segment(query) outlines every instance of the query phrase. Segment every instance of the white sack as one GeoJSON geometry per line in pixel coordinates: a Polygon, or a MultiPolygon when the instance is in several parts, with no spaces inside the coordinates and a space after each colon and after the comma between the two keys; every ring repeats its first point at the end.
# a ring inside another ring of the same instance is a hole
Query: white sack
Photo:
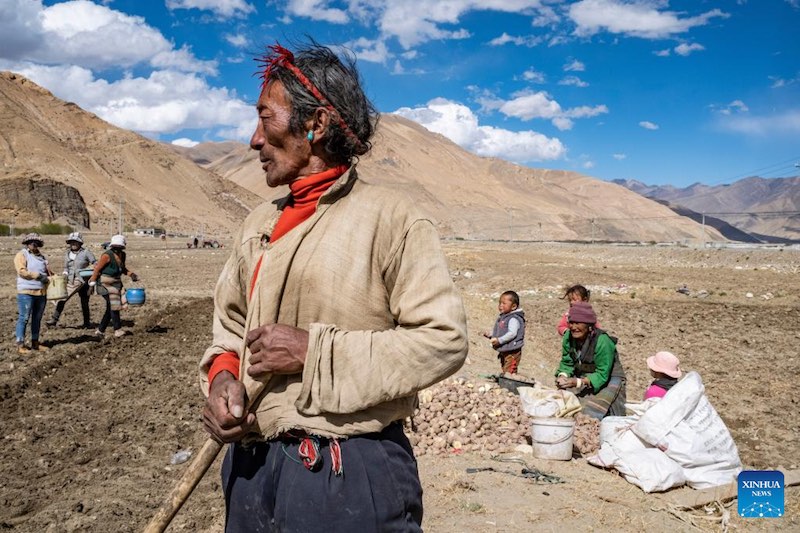
{"type": "Polygon", "coordinates": [[[645,492],[661,492],[677,486],[683,485],[686,481],[682,467],[656,448],[649,447],[631,431],[623,431],[620,437],[613,444],[609,442],[603,442],[600,449],[596,455],[587,459],[590,464],[604,468],[614,468],[622,474],[627,481],[639,487],[645,492]]]}
{"type": "Polygon", "coordinates": [[[638,420],[638,416],[607,416],[600,421],[600,427],[599,434],[601,447],[604,442],[612,443],[616,441],[625,431],[629,431],[630,429],[638,420]]]}
{"type": "Polygon", "coordinates": [[[695,372],[690,372],[670,390],[665,396],[646,411],[632,429],[642,440],[660,449],[670,458],[683,467],[686,480],[691,487],[701,489],[729,483],[735,480],[742,468],[737,448],[726,426],[706,397],[700,376],[695,372]]]}

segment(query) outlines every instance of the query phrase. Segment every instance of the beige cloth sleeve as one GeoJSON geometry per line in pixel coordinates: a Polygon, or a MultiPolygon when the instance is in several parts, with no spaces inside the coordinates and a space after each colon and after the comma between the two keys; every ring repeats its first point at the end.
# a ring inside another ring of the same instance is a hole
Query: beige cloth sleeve
{"type": "Polygon", "coordinates": [[[451,279],[435,228],[428,220],[419,220],[412,224],[390,257],[384,276],[391,314],[395,317],[396,328],[384,331],[346,331],[330,324],[311,324],[309,349],[303,374],[301,392],[295,404],[300,413],[311,416],[327,413],[342,414],[358,412],[395,399],[412,396],[418,391],[453,374],[462,366],[468,350],[465,312],[461,298],[451,279]]]}
{"type": "Polygon", "coordinates": [[[236,246],[219,276],[215,290],[214,309],[212,324],[213,341],[210,347],[205,351],[200,364],[200,378],[202,391],[207,397],[209,391],[208,372],[216,356],[226,352],[236,353],[241,359],[247,311],[247,301],[246,296],[249,288],[248,277],[249,270],[244,259],[240,254],[240,248],[236,246]]]}

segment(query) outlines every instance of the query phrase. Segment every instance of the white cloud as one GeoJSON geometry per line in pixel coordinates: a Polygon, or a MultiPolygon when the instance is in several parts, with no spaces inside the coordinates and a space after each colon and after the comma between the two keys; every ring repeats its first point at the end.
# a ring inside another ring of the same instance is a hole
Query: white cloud
{"type": "Polygon", "coordinates": [[[235,94],[227,89],[210,87],[204,79],[194,74],[171,71],[154,71],[147,77],[127,77],[114,82],[95,78],[91,71],[77,66],[53,67],[21,63],[1,66],[22,74],[38,84],[48,88],[59,98],[74,102],[118,127],[150,134],[172,133],[187,128],[197,128],[208,129],[222,127],[242,132],[236,139],[246,140],[255,124],[256,115],[252,106],[237,98],[235,94]]]}
{"type": "Polygon", "coordinates": [[[741,113],[745,113],[749,111],[748,106],[741,100],[737,99],[725,105],[711,104],[708,106],[712,111],[717,113],[721,115],[731,115],[741,113]]]}
{"type": "Polygon", "coordinates": [[[240,17],[244,17],[250,13],[255,12],[255,8],[247,2],[243,0],[166,0],[166,6],[169,10],[182,9],[192,9],[192,8],[211,11],[218,16],[223,18],[240,17]]]}
{"type": "Polygon", "coordinates": [[[715,17],[726,17],[730,16],[717,8],[697,16],[681,18],[681,12],[661,11],[668,3],[663,0],[582,0],[571,5],[568,10],[569,16],[576,25],[575,34],[579,36],[590,36],[603,31],[650,39],[664,38],[676,34],[683,33],[696,26],[703,26],[715,17]]]}
{"type": "Polygon", "coordinates": [[[595,163],[593,161],[589,160],[582,162],[582,167],[585,169],[590,169],[594,167],[595,165],[595,163]]]}
{"type": "Polygon", "coordinates": [[[309,18],[313,20],[318,20],[336,24],[343,24],[349,22],[349,17],[346,10],[325,7],[329,2],[326,0],[289,0],[286,10],[291,15],[309,18]]]}
{"type": "Polygon", "coordinates": [[[608,108],[604,105],[598,105],[593,107],[587,106],[582,106],[571,108],[565,111],[565,116],[573,118],[588,118],[608,113],[608,108]]]}
{"type": "Polygon", "coordinates": [[[443,135],[468,150],[482,156],[502,158],[522,163],[527,162],[558,159],[565,155],[566,149],[558,138],[549,138],[535,131],[513,131],[487,126],[480,126],[476,115],[466,106],[439,97],[427,103],[425,107],[409,108],[400,108],[395,113],[415,121],[432,131],[443,135]]]}
{"type": "Polygon", "coordinates": [[[792,85],[800,81],[800,74],[799,74],[793,78],[787,79],[776,76],[768,76],[768,79],[772,81],[770,88],[780,88],[792,85]]]}
{"type": "Polygon", "coordinates": [[[557,116],[559,117],[554,117],[551,121],[554,126],[561,131],[569,130],[573,128],[574,123],[571,119],[564,116],[557,116]]]}
{"type": "Polygon", "coordinates": [[[22,59],[42,47],[41,37],[44,32],[40,15],[43,9],[41,0],[13,0],[0,2],[0,48],[2,57],[13,60],[22,59]]]}
{"type": "Polygon", "coordinates": [[[723,130],[757,136],[776,135],[795,135],[800,134],[800,109],[794,109],[780,114],[764,115],[760,116],[742,115],[735,115],[721,116],[719,124],[723,130]]]}
{"type": "Polygon", "coordinates": [[[240,48],[245,47],[249,43],[248,39],[245,35],[239,34],[225,34],[224,36],[225,40],[235,47],[240,48]]]}
{"type": "Polygon", "coordinates": [[[582,106],[564,110],[546,91],[532,93],[527,92],[516,95],[513,99],[506,101],[496,109],[507,116],[518,118],[524,121],[536,119],[543,119],[550,120],[554,126],[561,130],[571,129],[573,125],[572,119],[592,117],[601,114],[608,113],[608,108],[604,105],[599,105],[594,107],[582,106]]]}
{"type": "Polygon", "coordinates": [[[537,71],[531,68],[522,73],[522,78],[526,81],[534,83],[545,83],[546,78],[544,73],[537,71]]]}
{"type": "Polygon", "coordinates": [[[358,60],[383,64],[390,58],[390,54],[387,48],[385,41],[381,40],[373,40],[363,37],[345,43],[344,47],[352,51],[356,56],[358,60]]]}
{"type": "Polygon", "coordinates": [[[499,109],[503,114],[517,118],[525,121],[539,118],[550,119],[562,116],[563,112],[561,107],[557,101],[553,100],[547,92],[543,91],[539,92],[524,94],[505,102],[499,109]]]}
{"type": "Polygon", "coordinates": [[[544,41],[544,37],[540,36],[512,36],[504,32],[503,34],[489,41],[489,45],[494,46],[501,46],[508,43],[511,43],[518,46],[534,47],[544,41]]]}
{"type": "Polygon", "coordinates": [[[665,49],[652,52],[657,56],[660,57],[667,57],[671,55],[671,50],[669,48],[665,49]]]}
{"type": "Polygon", "coordinates": [[[658,130],[659,128],[660,127],[656,124],[652,122],[648,121],[639,121],[639,126],[645,129],[652,130],[658,130]]]}
{"type": "Polygon", "coordinates": [[[559,85],[574,86],[584,88],[590,85],[576,76],[567,76],[558,82],[559,85]]]}
{"type": "Polygon", "coordinates": [[[585,65],[581,61],[577,60],[572,60],[572,61],[564,65],[563,68],[564,71],[571,71],[580,72],[585,71],[585,65]]]}
{"type": "Polygon", "coordinates": [[[70,64],[88,68],[126,68],[141,64],[149,64],[156,67],[169,67],[191,72],[216,73],[216,62],[198,60],[187,47],[177,49],[156,29],[148,25],[142,17],[128,15],[85,0],[74,0],[44,8],[39,0],[11,0],[12,4],[0,7],[0,57],[10,60],[24,60],[47,64],[70,64]]]}
{"type": "Polygon", "coordinates": [[[553,8],[546,6],[541,6],[538,11],[538,14],[532,19],[532,27],[537,27],[556,26],[561,20],[561,18],[553,8]]]}
{"type": "MultiPolygon", "coordinates": [[[[456,27],[463,15],[476,11],[495,11],[531,15],[548,0],[450,0],[445,2],[437,0],[347,0],[343,2],[334,2],[330,0],[289,0],[285,9],[287,16],[284,21],[288,23],[292,17],[301,17],[341,24],[356,20],[366,27],[378,27],[382,39],[396,38],[402,47],[407,50],[431,40],[465,39],[471,35],[466,29],[456,27]]],[[[531,47],[534,38],[522,37],[520,41],[504,40],[531,47]]]]}
{"type": "Polygon", "coordinates": [[[183,147],[190,148],[197,146],[200,142],[192,140],[188,138],[177,138],[172,141],[171,144],[183,147]]]}
{"type": "Polygon", "coordinates": [[[611,155],[614,159],[619,161],[622,160],[626,159],[627,155],[622,153],[615,153],[611,155]]]}
{"type": "Polygon", "coordinates": [[[674,48],[675,53],[682,56],[687,56],[696,51],[704,50],[706,48],[700,44],[694,43],[689,44],[685,43],[682,43],[674,48]]]}

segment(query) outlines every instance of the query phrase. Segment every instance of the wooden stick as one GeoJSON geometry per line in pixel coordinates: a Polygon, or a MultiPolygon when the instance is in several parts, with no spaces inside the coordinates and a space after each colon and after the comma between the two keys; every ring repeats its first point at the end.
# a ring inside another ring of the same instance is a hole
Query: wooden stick
{"type": "MultiPolygon", "coordinates": [[[[223,445],[214,440],[210,437],[203,446],[182,477],[142,533],[164,533],[174,517],[189,497],[194,489],[213,463],[223,445]]],[[[245,410],[246,414],[260,399],[268,379],[254,383],[254,391],[248,391],[248,397],[253,399],[248,402],[245,410]]]]}
{"type": "Polygon", "coordinates": [[[179,510],[188,499],[194,489],[203,477],[221,450],[223,445],[209,437],[198,454],[189,466],[182,477],[144,530],[144,533],[163,533],[179,510]]]}

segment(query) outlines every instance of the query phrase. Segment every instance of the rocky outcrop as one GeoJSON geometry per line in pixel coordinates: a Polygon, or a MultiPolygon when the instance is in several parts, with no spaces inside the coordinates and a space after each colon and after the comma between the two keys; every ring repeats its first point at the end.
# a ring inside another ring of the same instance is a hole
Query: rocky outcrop
{"type": "Polygon", "coordinates": [[[3,176],[0,180],[0,221],[19,226],[31,226],[43,223],[62,223],[81,228],[90,228],[90,216],[81,193],[75,188],[32,172],[22,172],[3,176]]]}

